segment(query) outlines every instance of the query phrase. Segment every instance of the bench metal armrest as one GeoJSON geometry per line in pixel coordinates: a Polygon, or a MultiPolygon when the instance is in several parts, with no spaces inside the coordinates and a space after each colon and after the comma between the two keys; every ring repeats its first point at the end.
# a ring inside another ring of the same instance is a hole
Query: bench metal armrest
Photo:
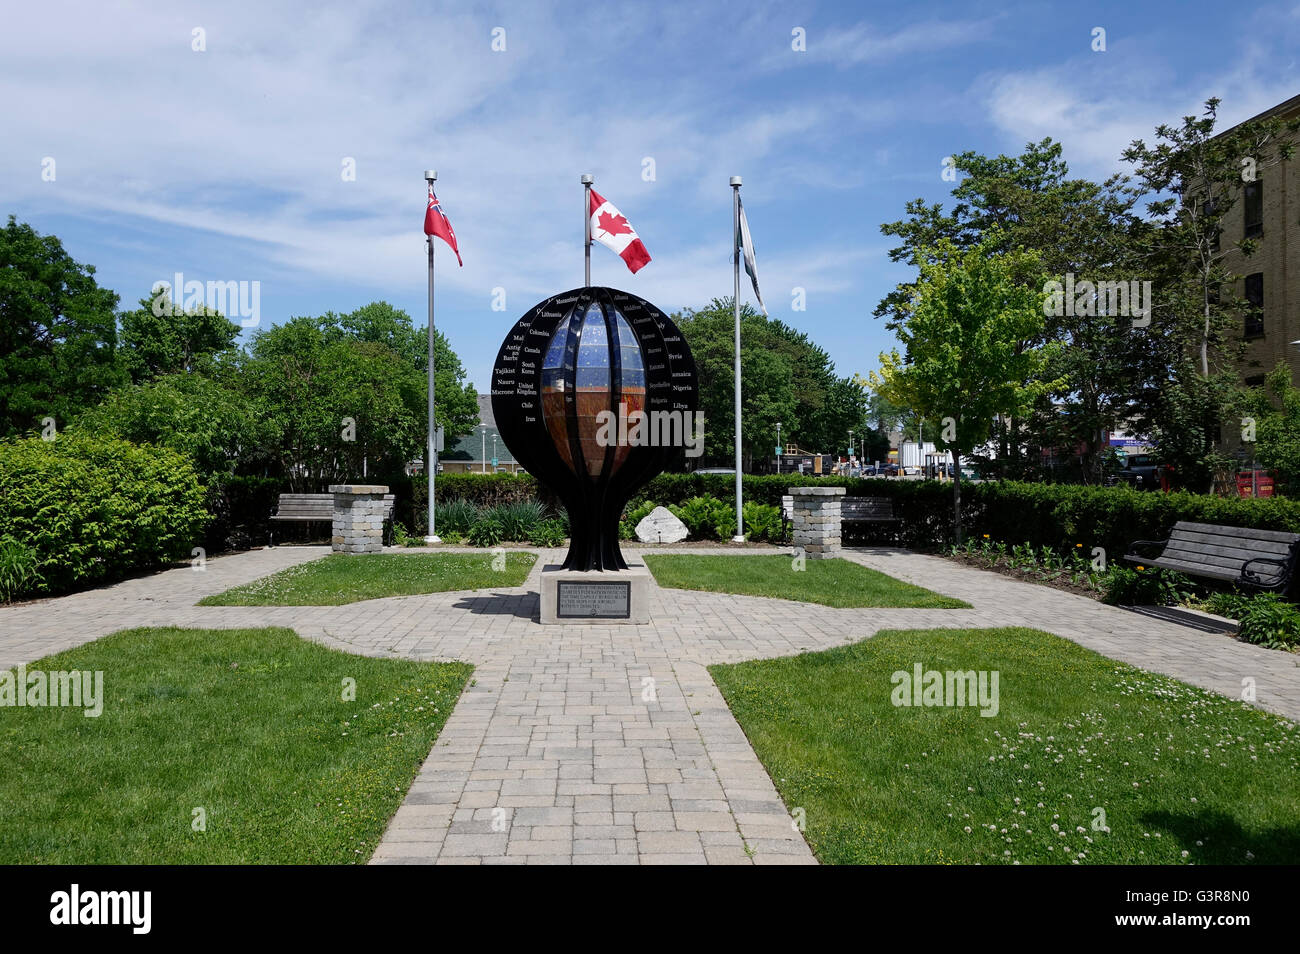
{"type": "Polygon", "coordinates": [[[1251,558],[1242,564],[1240,572],[1240,579],[1244,582],[1258,586],[1262,585],[1271,586],[1284,581],[1287,575],[1286,571],[1292,561],[1270,558],[1251,558]],[[1256,563],[1270,564],[1279,568],[1279,572],[1276,574],[1277,578],[1274,583],[1266,584],[1261,584],[1258,574],[1247,568],[1256,563]]]}
{"type": "Polygon", "coordinates": [[[1136,548],[1140,546],[1155,546],[1163,549],[1169,542],[1167,539],[1162,541],[1142,540],[1137,540],[1130,543],[1125,558],[1134,557],[1149,559],[1136,552],[1136,548]]]}

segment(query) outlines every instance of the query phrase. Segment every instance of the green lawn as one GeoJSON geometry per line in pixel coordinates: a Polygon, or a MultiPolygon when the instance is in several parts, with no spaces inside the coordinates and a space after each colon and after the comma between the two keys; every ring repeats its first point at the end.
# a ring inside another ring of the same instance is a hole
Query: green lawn
{"type": "Polygon", "coordinates": [[[27,669],[103,671],[103,714],[89,719],[80,708],[0,708],[0,864],[362,863],[369,858],[456,702],[472,667],[353,656],[303,641],[288,629],[200,630],[165,628],[128,630],[29,665],[27,669]],[[192,830],[198,807],[206,812],[206,831],[192,830]],[[355,680],[355,701],[343,701],[345,679],[355,680]]]}
{"type": "Polygon", "coordinates": [[[821,860],[832,863],[1293,864],[1300,859],[1300,732],[1296,724],[1239,702],[1113,661],[1056,636],[1029,629],[889,631],[852,646],[788,658],[711,667],[710,671],[790,809],[806,811],[806,837],[821,860]],[[926,670],[998,670],[1000,709],[995,717],[982,717],[978,708],[894,706],[892,673],[912,672],[917,662],[926,670]]]}
{"type": "Polygon", "coordinates": [[[376,554],[360,555],[334,554],[290,568],[200,600],[198,605],[338,605],[378,598],[496,587],[515,587],[522,584],[536,559],[534,553],[511,551],[499,555],[450,553],[422,554],[376,554]],[[493,560],[504,561],[504,569],[493,569],[493,560]]]}
{"type": "Polygon", "coordinates": [[[794,570],[792,557],[779,555],[748,556],[672,554],[646,554],[645,561],[659,585],[666,587],[778,598],[845,608],[894,607],[923,608],[969,608],[969,604],[895,579],[884,574],[844,559],[807,560],[802,571],[794,570]]]}

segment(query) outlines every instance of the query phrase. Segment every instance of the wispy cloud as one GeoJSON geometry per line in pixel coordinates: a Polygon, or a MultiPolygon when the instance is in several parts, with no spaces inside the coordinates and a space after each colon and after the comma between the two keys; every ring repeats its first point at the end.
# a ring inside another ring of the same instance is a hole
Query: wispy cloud
{"type": "Polygon", "coordinates": [[[957,15],[936,2],[872,9],[840,0],[795,5],[768,0],[743,5],[683,0],[574,8],[552,3],[490,5],[460,0],[330,0],[296,11],[251,0],[194,6],[81,2],[11,5],[0,33],[0,174],[8,210],[61,237],[130,303],[177,269],[205,278],[261,280],[269,319],[348,308],[382,296],[423,316],[423,169],[439,169],[439,194],[460,238],[465,268],[439,252],[439,321],[481,383],[510,318],[544,296],[581,281],[580,173],[590,172],[640,231],[655,260],[633,278],[603,248],[593,250],[593,279],[643,293],[666,309],[699,304],[730,292],[730,175],[741,174],[764,287],[774,311],[815,333],[848,372],[889,345],[889,333],[865,316],[899,276],[878,230],[912,198],[947,199],[940,159],[961,149],[1008,150],[1050,134],[1079,173],[1105,175],[1129,140],[1222,94],[1227,116],[1241,119],[1295,93],[1300,27],[1293,4],[1239,9],[1229,19],[1206,0],[1170,7],[1142,27],[1134,4],[1104,4],[1111,48],[1103,57],[1086,54],[1089,21],[1028,8],[1005,14],[993,0],[976,0],[957,15]],[[807,289],[809,311],[788,313],[793,287],[807,289]],[[508,315],[489,310],[497,286],[508,292],[508,315]],[[789,47],[796,25],[806,28],[807,52],[789,47]],[[55,182],[40,176],[45,156],[58,164],[55,182]],[[356,181],[343,181],[342,162],[355,159],[356,181]],[[192,50],[193,30],[202,28],[207,50],[192,50]],[[506,49],[492,49],[498,26],[506,49]]]}
{"type": "Polygon", "coordinates": [[[936,54],[958,47],[981,43],[987,40],[1000,17],[976,19],[932,19],[891,29],[874,22],[860,22],[845,26],[833,25],[803,27],[806,49],[774,51],[764,60],[768,68],[794,68],[810,63],[829,65],[840,69],[896,62],[901,59],[936,54]]]}

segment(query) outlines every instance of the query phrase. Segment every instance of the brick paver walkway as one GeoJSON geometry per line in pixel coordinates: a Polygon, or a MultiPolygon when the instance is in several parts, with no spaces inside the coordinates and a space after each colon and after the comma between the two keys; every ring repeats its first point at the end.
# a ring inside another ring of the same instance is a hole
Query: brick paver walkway
{"type": "Polygon", "coordinates": [[[811,863],[813,857],[705,668],[708,664],[788,654],[854,642],[887,628],[1032,626],[1059,634],[1106,655],[1238,698],[1244,678],[1255,679],[1260,706],[1300,719],[1300,671],[1296,658],[1108,607],[1090,600],[929,557],[893,550],[846,550],[845,557],[973,604],[969,610],[840,609],[753,597],[652,588],[652,625],[542,627],[535,622],[539,568],[562,554],[546,550],[523,587],[376,600],[339,607],[196,607],[197,598],[325,554],[326,548],[284,547],[210,560],[204,573],[180,569],[41,603],[0,608],[0,666],[14,666],[129,626],[166,625],[205,627],[288,626],[314,641],[361,654],[472,662],[477,670],[372,859],[377,863],[811,863]]]}

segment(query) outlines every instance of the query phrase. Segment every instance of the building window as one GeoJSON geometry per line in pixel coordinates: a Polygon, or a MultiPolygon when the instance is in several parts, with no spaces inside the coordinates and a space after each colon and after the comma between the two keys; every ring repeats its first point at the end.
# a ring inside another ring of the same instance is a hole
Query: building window
{"type": "Polygon", "coordinates": [[[1245,298],[1249,304],[1246,315],[1244,332],[1246,337],[1258,337],[1264,335],[1263,308],[1264,304],[1263,283],[1263,272],[1258,272],[1245,277],[1245,298]]]}
{"type": "Polygon", "coordinates": [[[1263,227],[1263,207],[1262,182],[1258,180],[1244,184],[1244,238],[1250,238],[1262,235],[1263,227]]]}
{"type": "Polygon", "coordinates": [[[1245,377],[1244,382],[1247,387],[1262,387],[1265,382],[1265,375],[1260,374],[1245,377]]]}

